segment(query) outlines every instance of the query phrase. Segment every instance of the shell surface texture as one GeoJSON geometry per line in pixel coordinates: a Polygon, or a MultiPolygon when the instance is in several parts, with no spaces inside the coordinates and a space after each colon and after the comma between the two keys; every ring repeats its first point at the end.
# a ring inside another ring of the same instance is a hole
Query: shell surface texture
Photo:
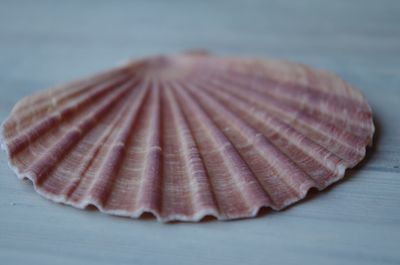
{"type": "Polygon", "coordinates": [[[162,55],[131,61],[127,64],[84,79],[39,92],[18,102],[2,127],[2,146],[6,150],[10,165],[19,177],[31,180],[37,192],[50,200],[82,208],[93,206],[106,213],[137,218],[146,213],[152,213],[159,221],[198,221],[207,216],[213,216],[220,220],[254,217],[264,207],[279,210],[305,197],[310,188],[322,189],[344,177],[346,169],[354,166],[364,158],[367,145],[371,144],[374,131],[371,109],[361,93],[335,75],[300,64],[287,61],[221,57],[199,53],[185,53],[172,55],[162,55]]]}

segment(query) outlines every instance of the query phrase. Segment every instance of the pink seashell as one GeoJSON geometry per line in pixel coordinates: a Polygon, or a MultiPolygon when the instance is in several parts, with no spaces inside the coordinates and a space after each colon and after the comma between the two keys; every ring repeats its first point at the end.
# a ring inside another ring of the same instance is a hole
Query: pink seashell
{"type": "Polygon", "coordinates": [[[133,61],[121,67],[72,83],[40,92],[17,103],[2,129],[3,143],[12,167],[20,178],[29,178],[38,193],[49,199],[81,208],[93,205],[103,212],[137,218],[147,211],[162,221],[180,220],[198,221],[208,214],[222,220],[256,216],[261,206],[279,210],[305,197],[308,190],[313,187],[321,190],[343,177],[346,168],[355,166],[365,155],[366,145],[371,144],[374,131],[371,109],[361,94],[341,79],[329,73],[312,69],[304,65],[284,61],[218,57],[199,53],[187,53],[178,55],[162,56],[133,61]]]}

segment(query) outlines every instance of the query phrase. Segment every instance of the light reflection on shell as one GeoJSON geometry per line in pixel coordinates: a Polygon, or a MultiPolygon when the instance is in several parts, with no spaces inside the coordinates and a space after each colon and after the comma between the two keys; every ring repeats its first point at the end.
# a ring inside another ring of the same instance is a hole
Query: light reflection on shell
{"type": "Polygon", "coordinates": [[[356,165],[365,155],[366,145],[371,144],[374,130],[371,111],[366,101],[359,92],[334,75],[299,64],[284,61],[218,57],[204,54],[188,53],[179,55],[159,56],[130,62],[124,66],[69,84],[40,92],[17,103],[2,129],[3,147],[7,152],[12,167],[20,178],[27,178],[32,181],[37,192],[52,200],[81,208],[94,204],[101,212],[138,218],[144,213],[151,213],[161,221],[181,220],[198,221],[208,214],[222,220],[256,216],[262,206],[279,210],[303,198],[311,187],[321,190],[344,176],[345,169],[356,165]]]}

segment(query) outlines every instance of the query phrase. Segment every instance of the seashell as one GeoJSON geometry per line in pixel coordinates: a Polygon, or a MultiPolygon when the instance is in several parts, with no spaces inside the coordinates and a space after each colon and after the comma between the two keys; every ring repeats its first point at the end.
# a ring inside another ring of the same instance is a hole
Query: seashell
{"type": "Polygon", "coordinates": [[[23,99],[17,103],[2,128],[3,147],[7,152],[10,164],[19,177],[31,180],[36,191],[48,199],[81,208],[93,205],[105,213],[139,218],[143,213],[151,213],[160,221],[182,220],[198,221],[208,214],[222,220],[256,216],[260,208],[267,207],[279,210],[305,197],[310,187],[322,190],[344,176],[346,168],[355,166],[365,155],[367,145],[371,144],[374,131],[371,110],[361,93],[334,75],[301,64],[284,61],[218,57],[201,53],[186,53],[174,55],[157,56],[129,62],[125,65],[97,75],[41,92],[23,99]]]}

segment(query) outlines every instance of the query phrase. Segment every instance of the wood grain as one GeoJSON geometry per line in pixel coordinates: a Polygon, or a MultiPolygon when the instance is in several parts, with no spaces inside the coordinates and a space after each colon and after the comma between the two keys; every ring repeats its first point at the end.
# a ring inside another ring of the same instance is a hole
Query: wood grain
{"type": "Polygon", "coordinates": [[[295,60],[335,72],[361,90],[371,104],[377,129],[373,147],[368,150],[368,157],[360,166],[349,171],[345,179],[324,192],[310,194],[307,200],[281,212],[264,212],[256,219],[227,222],[208,221],[198,224],[160,224],[153,219],[135,220],[108,216],[95,211],[82,211],[49,202],[34,192],[31,183],[19,181],[8,167],[5,154],[0,153],[0,264],[7,264],[291,264],[400,264],[400,228],[400,5],[398,1],[319,1],[315,0],[293,1],[196,1],[69,1],[26,1],[0,1],[0,120],[4,120],[17,100],[38,90],[108,68],[127,58],[197,48],[204,48],[221,54],[266,56],[295,60]]]}

